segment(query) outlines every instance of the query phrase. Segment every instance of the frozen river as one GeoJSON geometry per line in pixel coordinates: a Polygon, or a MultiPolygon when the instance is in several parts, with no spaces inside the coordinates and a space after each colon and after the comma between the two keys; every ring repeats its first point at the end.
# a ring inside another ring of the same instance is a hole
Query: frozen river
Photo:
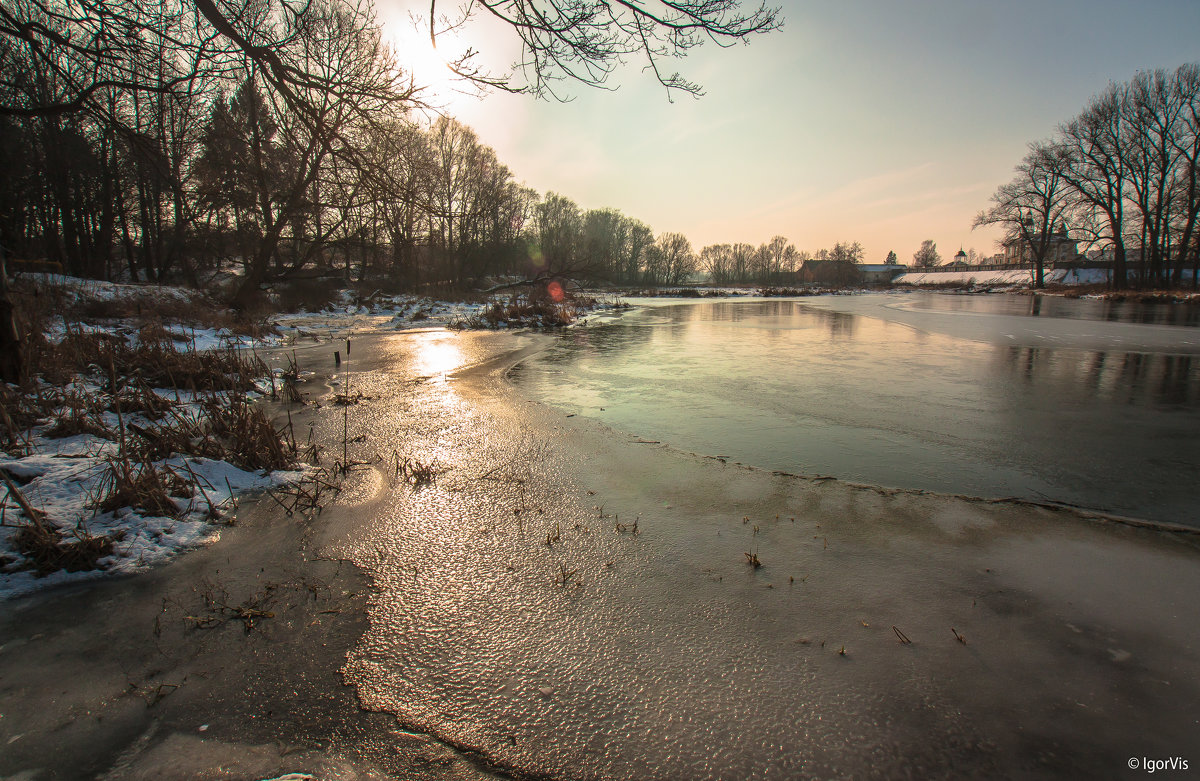
{"type": "MultiPolygon", "coordinates": [[[[903,484],[899,476],[986,475],[985,454],[1017,478],[1049,448],[1075,470],[1081,457],[1133,459],[1133,447],[1157,459],[1174,442],[1175,486],[1189,461],[1178,427],[1195,425],[1195,373],[1181,356],[1196,330],[1165,325],[929,310],[939,298],[865,296],[797,301],[738,301],[659,305],[560,335],[424,331],[359,338],[338,382],[365,394],[358,404],[313,417],[318,441],[344,443],[357,466],[321,519],[318,546],[363,568],[371,579],[370,625],[342,670],[364,707],[397,715],[397,745],[429,733],[527,777],[565,779],[1120,777],[1130,757],[1169,757],[1194,748],[1200,631],[1192,618],[1200,577],[1197,537],[1094,521],[1085,513],[796,477],[732,464],[730,457],[767,466],[767,452],[792,470],[872,479],[863,461],[894,470],[882,483],[903,484]],[[1155,426],[1124,442],[1112,427],[1083,426],[1104,445],[1060,445],[1042,429],[1073,414],[1071,399],[1155,426]],[[1145,350],[1141,381],[1125,352],[1101,345],[1136,336],[1145,350]],[[415,484],[395,468],[408,462],[434,466],[435,477],[415,484]],[[1086,375],[1079,355],[1098,363],[1090,391],[1076,389],[1086,375]],[[995,341],[965,336],[992,329],[995,341]]],[[[1064,483],[1044,477],[1043,494],[1064,483]]]]}
{"type": "Polygon", "coordinates": [[[570,332],[510,375],[531,396],[614,428],[687,451],[771,469],[890,486],[989,497],[1017,497],[1066,503],[1141,518],[1200,526],[1195,488],[1200,471],[1200,335],[1194,308],[1022,296],[966,296],[914,293],[816,297],[795,300],[639,301],[640,309],[604,324],[570,332]]]}

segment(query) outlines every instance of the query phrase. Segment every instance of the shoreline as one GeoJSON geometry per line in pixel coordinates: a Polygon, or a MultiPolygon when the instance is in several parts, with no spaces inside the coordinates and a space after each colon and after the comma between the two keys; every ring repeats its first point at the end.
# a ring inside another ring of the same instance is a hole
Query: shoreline
{"type": "MultiPolygon", "coordinates": [[[[318,541],[323,523],[319,515],[288,514],[263,491],[242,497],[235,524],[220,527],[217,541],[184,552],[151,570],[66,583],[10,598],[0,616],[0,777],[140,779],[267,779],[300,772],[339,778],[493,779],[482,759],[426,735],[404,732],[391,717],[360,710],[355,692],[342,681],[340,666],[367,626],[366,607],[373,591],[367,574],[350,561],[329,556],[318,541]]],[[[296,422],[325,413],[311,404],[291,410],[296,422]]],[[[277,424],[287,419],[284,404],[268,402],[277,424]]],[[[267,352],[276,361],[293,348],[277,347],[267,352]]],[[[331,373],[322,369],[308,379],[321,384],[331,373]]],[[[327,343],[300,346],[300,352],[323,350],[327,343]]]]}

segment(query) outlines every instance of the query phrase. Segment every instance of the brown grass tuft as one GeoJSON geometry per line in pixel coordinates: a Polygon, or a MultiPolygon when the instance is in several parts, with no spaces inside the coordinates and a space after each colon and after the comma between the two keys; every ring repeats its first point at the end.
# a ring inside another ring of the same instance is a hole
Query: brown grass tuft
{"type": "Polygon", "coordinates": [[[113,458],[108,463],[108,470],[101,480],[100,484],[103,497],[96,504],[96,509],[102,512],[110,512],[126,507],[142,510],[154,516],[177,517],[181,510],[171,497],[168,485],[169,473],[158,469],[149,462],[135,463],[127,458],[113,458]]]}
{"type": "Polygon", "coordinates": [[[57,529],[33,525],[25,525],[20,528],[14,538],[14,548],[23,555],[38,575],[44,576],[59,570],[74,572],[97,569],[99,560],[113,554],[114,539],[107,535],[91,535],[78,528],[72,535],[73,539],[65,539],[57,529]]]}

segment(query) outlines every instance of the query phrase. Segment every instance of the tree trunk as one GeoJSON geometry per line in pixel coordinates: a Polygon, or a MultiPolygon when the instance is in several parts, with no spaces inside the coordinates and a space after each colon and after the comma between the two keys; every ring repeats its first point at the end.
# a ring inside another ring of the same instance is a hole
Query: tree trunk
{"type": "Polygon", "coordinates": [[[1123,241],[1119,239],[1114,242],[1114,259],[1112,283],[1113,289],[1121,290],[1128,288],[1128,283],[1126,259],[1126,250],[1123,241]]]}
{"type": "Polygon", "coordinates": [[[0,381],[7,383],[20,383],[23,367],[23,347],[16,324],[15,309],[10,298],[4,250],[0,245],[0,381]]]}

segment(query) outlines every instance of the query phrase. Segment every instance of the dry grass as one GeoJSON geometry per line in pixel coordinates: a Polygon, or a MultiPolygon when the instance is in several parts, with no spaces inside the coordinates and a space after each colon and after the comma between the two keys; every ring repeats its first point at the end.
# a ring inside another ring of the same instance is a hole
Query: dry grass
{"type": "Polygon", "coordinates": [[[432,483],[442,470],[433,462],[424,462],[418,459],[412,459],[400,456],[398,452],[393,451],[395,470],[395,475],[416,487],[432,483]]]}
{"type": "Polygon", "coordinates": [[[573,581],[578,585],[582,585],[581,581],[577,580],[578,570],[568,570],[567,565],[559,563],[559,573],[556,578],[556,582],[560,587],[565,587],[573,581]]]}
{"type": "Polygon", "coordinates": [[[538,291],[513,295],[506,301],[495,301],[478,315],[457,325],[464,328],[508,328],[531,327],[552,328],[563,327],[575,321],[579,314],[595,304],[595,300],[569,296],[557,302],[544,291],[538,291]]]}
{"type": "MultiPolygon", "coordinates": [[[[108,460],[107,469],[99,484],[102,497],[95,503],[95,508],[102,512],[112,512],[125,507],[141,510],[152,516],[175,518],[180,514],[180,509],[171,496],[168,476],[175,476],[166,470],[161,470],[147,460],[137,464],[126,457],[116,457],[108,460]]],[[[175,491],[179,492],[182,487],[175,484],[175,491]]]]}
{"type": "Polygon", "coordinates": [[[44,513],[31,506],[20,489],[9,477],[7,473],[0,471],[0,477],[8,491],[8,498],[12,498],[26,516],[27,522],[19,527],[12,540],[13,549],[24,558],[26,566],[43,575],[64,569],[71,572],[95,569],[100,559],[112,554],[115,537],[106,535],[92,535],[79,523],[72,532],[71,538],[65,538],[62,532],[48,521],[44,513]]]}
{"type": "Polygon", "coordinates": [[[822,288],[800,288],[778,287],[763,287],[759,293],[760,296],[767,297],[792,297],[815,296],[830,292],[822,288]]]}
{"type": "MultiPolygon", "coordinates": [[[[27,343],[26,365],[41,373],[17,386],[0,385],[0,447],[18,457],[32,453],[35,430],[48,439],[86,434],[118,442],[117,453],[105,463],[90,505],[97,512],[116,512],[128,508],[157,517],[179,517],[180,505],[172,496],[191,498],[201,487],[195,474],[184,475],[156,463],[175,454],[224,460],[244,470],[277,470],[291,465],[298,451],[293,438],[277,431],[263,410],[251,403],[246,394],[268,370],[259,358],[230,349],[199,353],[153,321],[140,329],[135,347],[120,337],[88,331],[76,322],[67,322],[65,338],[54,344],[36,330],[27,343]],[[179,402],[184,392],[198,400],[191,410],[179,402]],[[174,390],[175,400],[161,395],[174,390]]],[[[11,538],[14,552],[24,559],[22,565],[43,575],[61,569],[72,571],[96,568],[101,560],[113,553],[116,536],[90,534],[80,526],[66,533],[67,523],[53,524],[21,497],[18,502],[25,517],[11,538]]],[[[66,297],[47,292],[31,297],[20,315],[22,329],[49,322],[43,308],[66,297]]],[[[20,496],[20,490],[8,480],[10,496],[20,496]]]]}
{"type": "Polygon", "coordinates": [[[292,355],[287,357],[288,363],[288,367],[280,376],[282,382],[283,394],[286,401],[290,403],[305,404],[299,388],[299,380],[300,372],[297,359],[294,350],[292,355]]]}
{"type": "Polygon", "coordinates": [[[26,334],[43,334],[51,322],[105,321],[110,322],[116,319],[134,319],[150,323],[175,322],[198,328],[228,329],[231,333],[252,337],[261,337],[275,332],[275,328],[261,319],[251,319],[219,304],[199,290],[181,294],[168,294],[155,285],[127,285],[119,287],[118,294],[100,298],[91,289],[97,284],[84,281],[48,283],[44,280],[20,276],[12,281],[19,329],[26,334]]]}
{"type": "Polygon", "coordinates": [[[200,401],[200,410],[193,412],[171,408],[160,423],[150,426],[130,425],[129,430],[137,436],[129,448],[142,461],[162,459],[177,454],[227,461],[242,469],[269,471],[286,467],[294,460],[297,450],[294,440],[277,431],[263,410],[253,404],[241,393],[212,394],[200,401]]]}
{"type": "Polygon", "coordinates": [[[279,588],[278,584],[268,583],[263,590],[253,594],[241,602],[235,602],[223,586],[206,580],[200,596],[202,600],[203,608],[201,615],[192,614],[185,616],[185,621],[193,627],[199,629],[213,628],[232,620],[242,622],[245,633],[249,634],[260,620],[274,617],[274,613],[269,608],[273,600],[275,591],[279,588]]]}
{"type": "Polygon", "coordinates": [[[214,395],[203,402],[203,408],[212,434],[219,439],[223,447],[224,459],[246,470],[272,470],[285,468],[293,461],[296,451],[295,441],[290,438],[286,439],[276,430],[263,410],[251,404],[243,394],[233,394],[223,398],[214,395]]]}
{"type": "Polygon", "coordinates": [[[111,396],[107,408],[111,412],[122,415],[137,414],[149,420],[159,420],[164,415],[177,408],[177,403],[156,393],[141,377],[137,376],[115,395],[111,396]]]}
{"type": "Polygon", "coordinates": [[[47,384],[64,386],[78,376],[99,375],[112,381],[127,377],[134,388],[138,385],[196,391],[249,390],[253,388],[255,379],[267,373],[265,365],[256,357],[231,349],[200,352],[179,345],[172,339],[151,329],[147,335],[152,338],[131,346],[123,339],[109,334],[84,332],[69,327],[66,335],[57,345],[42,338],[30,339],[27,364],[38,369],[47,384]]]}
{"type": "Polygon", "coordinates": [[[115,539],[106,535],[91,535],[78,528],[72,533],[72,538],[66,538],[56,529],[29,524],[22,526],[15,535],[13,543],[15,548],[39,575],[46,575],[61,570],[76,572],[96,569],[100,560],[113,554],[115,539]]]}
{"type": "Polygon", "coordinates": [[[52,417],[53,422],[43,435],[48,438],[62,438],[84,434],[88,434],[107,439],[114,439],[114,433],[104,422],[101,415],[102,410],[98,408],[94,398],[79,390],[74,390],[61,395],[61,406],[52,417]]]}
{"type": "MultiPolygon", "coordinates": [[[[723,290],[713,289],[704,289],[692,287],[683,288],[673,287],[666,288],[647,288],[632,290],[627,294],[631,296],[653,298],[657,297],[670,298],[692,298],[723,297],[727,295],[723,290]]],[[[744,290],[736,295],[744,295],[750,291],[744,290]]]]}

